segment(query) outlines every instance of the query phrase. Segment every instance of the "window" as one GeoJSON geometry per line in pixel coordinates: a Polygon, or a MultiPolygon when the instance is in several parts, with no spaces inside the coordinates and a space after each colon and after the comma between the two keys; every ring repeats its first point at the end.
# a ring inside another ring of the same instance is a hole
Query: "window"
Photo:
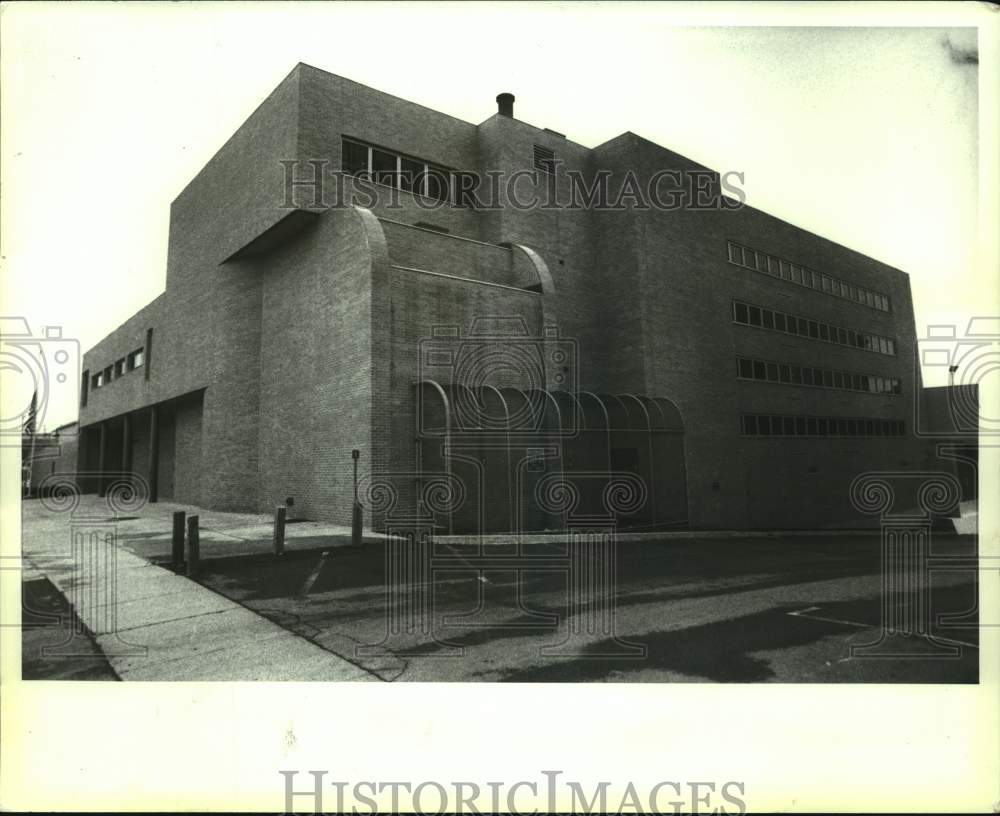
{"type": "Polygon", "coordinates": [[[342,143],[342,168],[343,172],[349,175],[356,175],[369,171],[368,160],[369,148],[364,145],[344,139],[342,143]]]}
{"type": "Polygon", "coordinates": [[[113,377],[113,366],[109,366],[104,369],[103,374],[103,382],[106,384],[111,382],[113,377]]]}
{"type": "Polygon", "coordinates": [[[895,355],[895,343],[890,339],[816,321],[733,300],[733,320],[738,323],[810,338],[824,342],[836,343],[888,355],[895,355]]]}
{"type": "Polygon", "coordinates": [[[396,186],[397,170],[397,156],[387,152],[376,148],[372,148],[371,153],[371,158],[372,166],[371,170],[373,180],[379,183],[391,186],[396,186]]]}
{"type": "Polygon", "coordinates": [[[426,196],[433,199],[444,201],[449,200],[450,194],[450,181],[448,173],[440,168],[428,166],[426,185],[426,196]]]}
{"type": "MultiPolygon", "coordinates": [[[[781,258],[728,241],[727,250],[729,262],[763,273],[782,280],[805,286],[832,296],[863,304],[871,308],[889,312],[889,300],[887,296],[849,283],[840,279],[808,269],[781,258]]],[[[554,161],[551,157],[551,151],[547,151],[548,159],[538,153],[547,149],[535,145],[535,168],[547,172],[555,172],[546,168],[549,163],[554,167],[554,161]]]]}
{"type": "MultiPolygon", "coordinates": [[[[351,176],[369,172],[375,182],[420,195],[451,203],[453,186],[451,170],[414,158],[407,157],[395,152],[345,138],[342,142],[342,169],[351,176]]],[[[469,194],[478,185],[478,178],[473,173],[462,173],[463,177],[470,177],[472,181],[465,181],[463,200],[459,205],[468,205],[473,200],[469,194]]]]}
{"type": "Polygon", "coordinates": [[[755,360],[753,363],[753,375],[754,379],[762,380],[766,380],[766,367],[764,362],[755,360]]]}
{"type": "Polygon", "coordinates": [[[749,379],[753,378],[753,366],[752,361],[742,358],[738,360],[738,376],[749,379]]]}
{"type": "Polygon", "coordinates": [[[91,383],[91,388],[96,389],[103,385],[103,372],[99,372],[92,376],[91,383]]]}
{"type": "Polygon", "coordinates": [[[115,362],[114,367],[114,375],[116,379],[123,376],[125,372],[125,365],[126,361],[125,358],[121,358],[115,362]]]}
{"type": "Polygon", "coordinates": [[[129,354],[127,360],[127,369],[130,371],[140,367],[143,365],[144,351],[143,349],[137,349],[129,354]]]}
{"type": "Polygon", "coordinates": [[[780,382],[785,383],[790,383],[791,381],[790,366],[783,364],[779,366],[779,376],[780,382]]]}
{"type": "Polygon", "coordinates": [[[399,176],[400,188],[404,190],[421,194],[423,194],[425,170],[425,164],[401,157],[400,162],[400,172],[399,176]]]}
{"type": "Polygon", "coordinates": [[[766,365],[766,379],[771,382],[777,382],[779,378],[778,375],[778,367],[776,363],[767,362],[766,365]]]}

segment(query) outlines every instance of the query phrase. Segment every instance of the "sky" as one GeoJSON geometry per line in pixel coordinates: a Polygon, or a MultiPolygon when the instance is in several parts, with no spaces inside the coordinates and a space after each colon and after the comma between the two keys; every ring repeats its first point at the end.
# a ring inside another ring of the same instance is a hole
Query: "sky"
{"type": "MultiPolygon", "coordinates": [[[[998,314],[996,272],[983,255],[982,207],[978,206],[980,100],[975,5],[870,6],[862,27],[847,25],[843,5],[779,6],[780,26],[769,27],[764,5],[575,4],[17,3],[3,5],[0,51],[2,197],[0,201],[0,315],[26,317],[34,334],[54,324],[85,351],[164,289],[169,203],[282,78],[301,61],[477,124],[494,114],[499,91],[516,94],[515,116],[591,147],[629,130],[717,170],[743,172],[748,204],[906,271],[910,276],[919,338],[930,324],[966,323],[973,314],[998,314]]],[[[52,396],[42,421],[48,429],[75,418],[76,386],[52,396]]],[[[944,384],[943,374],[925,371],[925,384],[944,384]]]]}

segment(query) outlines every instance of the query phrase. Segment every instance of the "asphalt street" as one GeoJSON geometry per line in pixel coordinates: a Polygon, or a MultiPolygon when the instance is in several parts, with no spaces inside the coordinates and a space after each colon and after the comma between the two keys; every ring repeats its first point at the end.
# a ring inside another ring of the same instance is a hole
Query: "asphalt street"
{"type": "Polygon", "coordinates": [[[931,555],[945,568],[932,570],[926,583],[926,608],[912,620],[925,620],[932,639],[916,634],[884,637],[880,542],[878,536],[787,536],[779,538],[670,539],[617,545],[613,597],[585,589],[590,578],[572,571],[564,544],[536,545],[517,555],[515,548],[438,547],[424,581],[401,582],[394,563],[387,586],[385,547],[380,544],[223,559],[204,565],[203,584],[389,681],[464,681],[843,682],[975,683],[978,679],[977,596],[973,561],[976,539],[934,533],[931,555]]]}

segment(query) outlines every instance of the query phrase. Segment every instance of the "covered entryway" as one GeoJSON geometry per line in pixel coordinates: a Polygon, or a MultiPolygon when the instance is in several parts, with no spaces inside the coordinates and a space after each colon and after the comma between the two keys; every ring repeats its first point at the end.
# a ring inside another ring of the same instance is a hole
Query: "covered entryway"
{"type": "Polygon", "coordinates": [[[447,517],[448,532],[463,533],[555,530],[564,527],[568,516],[614,517],[620,528],[649,529],[683,526],[688,522],[683,422],[675,405],[669,399],[630,394],[613,395],[487,387],[475,389],[427,380],[415,385],[418,473],[446,473],[461,480],[466,501],[447,517]],[[632,493],[623,504],[609,494],[613,481],[615,490],[624,482],[632,493]]]}

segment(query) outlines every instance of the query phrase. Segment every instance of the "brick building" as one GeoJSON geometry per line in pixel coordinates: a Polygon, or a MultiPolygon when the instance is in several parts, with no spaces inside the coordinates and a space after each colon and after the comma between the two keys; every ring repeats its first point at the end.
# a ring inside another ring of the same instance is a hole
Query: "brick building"
{"type": "MultiPolygon", "coordinates": [[[[559,527],[568,512],[603,511],[609,474],[633,474],[641,484],[626,516],[633,527],[688,525],[699,528],[816,527],[854,522],[848,485],[862,471],[921,467],[925,448],[910,427],[919,380],[910,289],[906,274],[725,196],[718,174],[630,132],[592,149],[513,117],[513,97],[500,95],[498,112],[476,126],[300,63],[172,202],[166,291],[85,354],[80,413],[82,470],[133,471],[148,479],[155,496],[217,509],[266,510],[292,496],[302,517],[348,521],[352,499],[352,449],[359,449],[362,478],[389,474],[401,507],[431,507],[437,525],[458,531],[559,527]],[[515,206],[514,195],[572,201],[578,179],[608,182],[613,206],[515,206]],[[426,492],[436,473],[459,479],[465,494],[460,506],[440,511],[426,492]],[[689,194],[684,206],[646,206],[620,191],[630,183],[689,194]],[[517,180],[516,186],[495,184],[487,206],[466,196],[469,178],[517,180]],[[576,511],[561,505],[552,477],[568,481],[578,497],[576,511]],[[363,172],[374,182],[344,178],[363,172]]],[[[382,526],[382,508],[374,491],[365,502],[368,525],[382,526]]]]}
{"type": "Polygon", "coordinates": [[[78,427],[75,421],[60,426],[50,432],[42,432],[22,438],[22,496],[38,496],[46,491],[46,480],[50,481],[60,476],[71,478],[76,474],[79,456],[78,447],[78,427]]]}

